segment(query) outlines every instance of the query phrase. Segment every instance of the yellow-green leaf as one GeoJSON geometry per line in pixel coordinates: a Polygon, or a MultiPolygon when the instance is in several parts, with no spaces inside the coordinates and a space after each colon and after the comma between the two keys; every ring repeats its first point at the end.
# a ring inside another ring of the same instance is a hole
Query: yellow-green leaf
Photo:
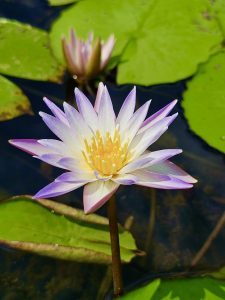
{"type": "Polygon", "coordinates": [[[0,75],[0,121],[3,121],[11,119],[24,114],[29,114],[33,111],[31,111],[30,103],[28,99],[19,87],[7,79],[0,75]]]}
{"type": "Polygon", "coordinates": [[[49,5],[53,6],[57,6],[70,4],[79,1],[77,0],[48,0],[49,4],[49,5]]]}
{"type": "MultiPolygon", "coordinates": [[[[43,199],[38,201],[24,196],[20,196],[8,200],[0,204],[0,243],[13,248],[53,257],[61,259],[72,260],[80,262],[107,263],[111,263],[111,250],[109,233],[107,219],[96,215],[87,216],[80,210],[52,201],[43,199]]],[[[135,255],[137,250],[134,239],[130,233],[120,227],[120,238],[121,256],[123,262],[129,262],[135,255]]]]}
{"type": "Polygon", "coordinates": [[[44,81],[47,80],[59,82],[63,72],[63,69],[53,55],[50,45],[48,33],[40,29],[31,26],[27,24],[23,24],[19,22],[5,19],[0,19],[0,73],[17,77],[44,81]]]}
{"type": "Polygon", "coordinates": [[[223,40],[223,34],[212,7],[213,5],[207,0],[170,0],[169,2],[164,0],[150,0],[146,1],[134,0],[107,0],[101,1],[96,6],[96,1],[90,0],[83,0],[63,11],[61,15],[53,25],[50,36],[54,52],[59,60],[63,63],[63,57],[61,47],[61,35],[67,36],[70,28],[74,27],[78,36],[86,39],[88,32],[93,31],[96,37],[100,37],[106,39],[111,33],[115,33],[116,43],[115,48],[113,52],[113,56],[121,55],[120,63],[118,67],[117,82],[121,84],[128,83],[134,83],[144,85],[149,85],[168,82],[173,82],[190,76],[196,71],[199,63],[204,62],[220,47],[223,40]]]}
{"type": "Polygon", "coordinates": [[[152,282],[133,291],[120,298],[123,300],[179,300],[225,300],[225,281],[217,280],[211,278],[203,277],[198,278],[162,280],[157,279],[152,282]]]}
{"type": "Polygon", "coordinates": [[[197,74],[188,83],[187,90],[184,94],[184,99],[182,103],[185,115],[192,130],[203,139],[211,146],[225,153],[225,125],[224,127],[225,118],[225,52],[221,52],[216,55],[212,56],[209,61],[201,66],[197,74]]]}

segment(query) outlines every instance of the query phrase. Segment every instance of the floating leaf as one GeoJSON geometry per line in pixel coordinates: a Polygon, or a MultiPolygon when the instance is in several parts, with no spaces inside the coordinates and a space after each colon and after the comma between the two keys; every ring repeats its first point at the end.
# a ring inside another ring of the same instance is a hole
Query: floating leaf
{"type": "Polygon", "coordinates": [[[215,14],[215,16],[220,27],[224,34],[225,36],[225,1],[223,0],[210,1],[212,2],[212,7],[215,14]]]}
{"type": "Polygon", "coordinates": [[[189,81],[186,92],[184,94],[184,100],[182,104],[184,111],[186,117],[192,130],[207,142],[209,145],[214,147],[221,151],[225,152],[225,128],[224,128],[225,112],[225,52],[221,52],[216,55],[212,56],[208,62],[200,67],[198,72],[193,79],[189,81]]]}
{"type": "Polygon", "coordinates": [[[63,71],[62,67],[60,67],[51,50],[49,40],[48,33],[42,30],[33,27],[29,25],[10,20],[0,19],[0,73],[28,79],[58,81],[63,71]]]}
{"type": "Polygon", "coordinates": [[[221,300],[225,299],[225,281],[221,281],[209,278],[200,278],[184,279],[162,280],[160,281],[159,279],[155,280],[149,284],[135,290],[120,298],[124,300],[126,299],[139,300],[139,299],[146,300],[209,300],[221,300]]]}
{"type": "MultiPolygon", "coordinates": [[[[107,219],[96,215],[87,216],[81,211],[53,201],[47,200],[32,200],[30,197],[20,196],[8,200],[0,204],[0,243],[13,248],[62,259],[73,260],[80,262],[107,263],[111,263],[111,250],[109,233],[107,219]]],[[[123,262],[128,262],[135,256],[136,248],[134,240],[129,232],[120,227],[120,236],[121,254],[123,262]]]]}
{"type": "Polygon", "coordinates": [[[127,0],[119,1],[121,0],[106,0],[100,5],[96,5],[95,1],[91,0],[84,0],[69,8],[63,11],[61,15],[53,25],[51,32],[51,38],[53,50],[61,62],[63,62],[61,46],[61,35],[68,35],[69,28],[73,26],[79,36],[86,38],[89,31],[94,31],[95,35],[105,39],[113,32],[116,38],[116,47],[113,55],[121,55],[121,63],[118,67],[118,75],[117,80],[119,84],[130,83],[135,83],[145,85],[149,85],[158,83],[173,82],[187,77],[191,75],[196,71],[198,64],[207,60],[209,56],[217,50],[223,40],[223,36],[214,14],[212,6],[208,0],[195,0],[191,1],[187,0],[171,0],[169,4],[164,0],[153,1],[127,0]]]}
{"type": "Polygon", "coordinates": [[[73,3],[79,1],[77,0],[48,0],[49,4],[49,5],[54,6],[64,5],[73,3]]]}
{"type": "Polygon", "coordinates": [[[0,121],[5,121],[24,114],[28,114],[31,113],[31,109],[29,100],[28,99],[23,93],[21,89],[13,83],[0,75],[0,121]]]}
{"type": "Polygon", "coordinates": [[[209,275],[217,279],[224,279],[225,281],[225,267],[223,267],[217,271],[209,273],[208,275],[209,275]]]}

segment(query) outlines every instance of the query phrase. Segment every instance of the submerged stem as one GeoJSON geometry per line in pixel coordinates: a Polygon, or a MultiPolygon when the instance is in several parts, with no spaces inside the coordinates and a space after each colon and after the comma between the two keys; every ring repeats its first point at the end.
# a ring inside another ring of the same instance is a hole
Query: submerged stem
{"type": "Polygon", "coordinates": [[[115,198],[113,197],[109,200],[108,205],[108,211],[109,225],[111,242],[112,262],[112,271],[113,281],[114,291],[114,295],[117,296],[121,295],[123,292],[123,285],[122,278],[121,265],[120,250],[119,241],[118,226],[117,222],[116,205],[115,198]]]}
{"type": "Polygon", "coordinates": [[[212,243],[216,238],[223,227],[225,223],[225,212],[224,212],[211,233],[201,248],[198,252],[193,259],[191,263],[191,267],[194,267],[201,259],[205,254],[211,245],[212,243]]]}
{"type": "Polygon", "coordinates": [[[150,209],[149,220],[147,230],[147,235],[145,244],[145,248],[144,248],[147,254],[148,253],[149,255],[149,250],[152,243],[153,234],[155,225],[156,215],[156,193],[155,189],[151,189],[150,191],[151,195],[150,204],[150,209]]]}

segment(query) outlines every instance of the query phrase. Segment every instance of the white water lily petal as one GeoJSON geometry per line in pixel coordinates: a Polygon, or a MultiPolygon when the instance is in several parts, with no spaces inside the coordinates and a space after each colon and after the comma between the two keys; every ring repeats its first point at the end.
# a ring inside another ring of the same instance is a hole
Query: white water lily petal
{"type": "Polygon", "coordinates": [[[92,105],[87,97],[77,88],[75,88],[75,92],[76,102],[80,113],[85,121],[95,133],[96,129],[97,131],[98,126],[98,122],[97,115],[92,105]]]}
{"type": "Polygon", "coordinates": [[[68,183],[59,181],[55,181],[46,186],[42,189],[34,196],[33,197],[34,199],[49,198],[59,196],[66,193],[70,192],[84,185],[85,184],[84,182],[80,183],[68,183]]]}
{"type": "Polygon", "coordinates": [[[99,125],[99,129],[104,136],[106,132],[114,133],[115,127],[115,113],[113,108],[111,99],[106,86],[105,86],[102,92],[101,103],[98,114],[99,125]]]}
{"type": "Polygon", "coordinates": [[[84,204],[84,209],[85,213],[89,213],[93,212],[105,204],[106,201],[115,193],[119,186],[120,185],[112,181],[98,181],[91,183],[87,184],[84,188],[84,194],[83,198],[84,204]]]}
{"type": "Polygon", "coordinates": [[[64,102],[64,112],[59,109],[48,98],[45,102],[51,110],[54,116],[41,112],[40,114],[47,125],[60,140],[49,139],[37,140],[14,140],[8,141],[13,145],[50,164],[69,171],[59,176],[55,181],[44,188],[34,196],[38,198],[47,197],[55,197],[76,189],[81,186],[86,185],[84,189],[84,209],[86,213],[94,212],[108,200],[120,185],[130,185],[134,184],[161,189],[182,189],[191,188],[196,180],[167,159],[182,152],[180,149],[168,149],[151,152],[145,151],[153,143],[166,131],[177,115],[167,116],[173,107],[175,102],[168,105],[156,113],[145,121],[150,101],[141,106],[134,114],[135,102],[135,87],[127,97],[116,119],[111,100],[106,87],[100,82],[94,108],[89,100],[80,91],[76,90],[77,102],[80,113],[72,106],[64,102]]]}
{"type": "Polygon", "coordinates": [[[55,116],[56,117],[62,122],[66,125],[68,126],[69,125],[64,112],[56,106],[53,102],[48,99],[49,98],[44,97],[43,100],[47,106],[48,106],[51,111],[55,116]]]}
{"type": "Polygon", "coordinates": [[[129,163],[118,172],[121,174],[129,173],[131,172],[138,169],[146,168],[153,165],[165,160],[166,160],[178,154],[182,153],[182,150],[180,149],[167,149],[163,150],[160,150],[141,155],[141,156],[129,163]]]}
{"type": "Polygon", "coordinates": [[[82,41],[78,39],[76,41],[76,45],[74,53],[74,60],[78,69],[78,74],[73,74],[76,75],[82,75],[85,71],[85,63],[82,53],[82,41]]]}
{"type": "Polygon", "coordinates": [[[74,31],[72,27],[70,30],[70,45],[73,52],[76,46],[76,36],[74,31]]]}
{"type": "MultiPolygon", "coordinates": [[[[61,154],[65,156],[73,155],[73,151],[70,150],[70,148],[68,148],[64,142],[58,140],[52,139],[42,139],[37,141],[40,145],[44,146],[45,150],[45,153],[41,153],[43,154],[52,153],[56,153],[61,154]]],[[[37,154],[40,155],[42,154],[37,154]]]]}
{"type": "Polygon", "coordinates": [[[78,171],[68,172],[64,173],[58,177],[55,181],[60,181],[74,183],[80,183],[84,182],[85,183],[95,181],[97,180],[93,173],[89,172],[81,172],[81,170],[76,170],[78,171]]]}
{"type": "Polygon", "coordinates": [[[69,103],[64,102],[63,104],[65,112],[67,118],[71,128],[74,133],[74,138],[76,138],[81,142],[83,143],[84,138],[86,138],[88,139],[92,137],[93,133],[89,126],[85,122],[83,118],[80,114],[75,108],[68,104],[69,103]]]}
{"type": "Polygon", "coordinates": [[[132,154],[132,159],[129,161],[131,161],[137,158],[138,157],[147,150],[149,146],[159,139],[159,137],[169,128],[165,126],[165,127],[158,126],[155,128],[149,133],[150,134],[145,136],[141,135],[137,135],[133,140],[129,147],[129,151],[130,150],[132,154]]]}
{"type": "Polygon", "coordinates": [[[138,134],[133,140],[129,147],[133,154],[132,158],[134,159],[139,156],[152,144],[167,130],[169,125],[174,121],[178,114],[177,113],[169,117],[167,117],[159,121],[154,125],[142,133],[138,134]]]}
{"type": "Polygon", "coordinates": [[[102,95],[104,88],[104,84],[101,82],[100,81],[98,88],[95,102],[94,107],[95,110],[98,114],[100,105],[102,95]]]}
{"type": "Polygon", "coordinates": [[[71,132],[69,127],[60,121],[59,122],[58,118],[54,117],[43,112],[39,112],[39,114],[42,118],[45,123],[48,127],[57,137],[66,142],[71,140],[72,136],[71,132]]]}
{"type": "Polygon", "coordinates": [[[161,162],[149,168],[148,169],[156,173],[163,174],[167,174],[172,177],[179,179],[188,183],[195,183],[198,181],[175,164],[169,161],[163,161],[165,162],[161,162]]]}
{"type": "Polygon", "coordinates": [[[33,156],[36,158],[41,160],[42,161],[57,167],[61,168],[61,167],[58,163],[63,157],[63,155],[57,154],[45,154],[38,156],[33,156]]]}
{"type": "Polygon", "coordinates": [[[177,103],[177,100],[175,100],[173,101],[158,111],[154,114],[152,115],[144,121],[139,132],[140,133],[144,132],[146,130],[155,124],[159,121],[167,116],[177,103]]]}
{"type": "Polygon", "coordinates": [[[17,148],[27,152],[28,153],[32,155],[42,155],[48,153],[49,153],[49,149],[48,149],[39,143],[39,141],[34,139],[12,139],[8,141],[10,142],[9,143],[17,148]]]}
{"type": "Polygon", "coordinates": [[[179,179],[162,174],[160,174],[145,170],[138,170],[140,171],[136,171],[133,173],[138,179],[136,183],[138,185],[140,185],[148,187],[163,189],[185,189],[193,187],[193,185],[189,183],[183,181],[179,179]]]}
{"type": "Polygon", "coordinates": [[[133,115],[128,122],[127,125],[126,130],[125,128],[123,136],[124,138],[126,133],[129,140],[131,142],[141,126],[147,114],[151,101],[149,100],[138,109],[133,115]]]}
{"type": "Polygon", "coordinates": [[[84,62],[88,63],[87,62],[89,59],[91,55],[92,50],[93,36],[94,38],[93,33],[94,32],[90,32],[88,35],[88,38],[86,44],[84,41],[83,46],[83,56],[84,62]]]}
{"type": "Polygon", "coordinates": [[[134,87],[128,95],[123,103],[116,120],[116,124],[119,124],[119,127],[122,132],[126,126],[128,122],[131,118],[133,115],[136,103],[136,87],[134,87]]]}
{"type": "Polygon", "coordinates": [[[97,180],[103,181],[107,181],[111,179],[112,177],[112,175],[108,175],[107,177],[107,175],[103,175],[101,174],[96,170],[95,169],[94,173],[97,180]]]}
{"type": "Polygon", "coordinates": [[[114,48],[115,44],[115,40],[114,35],[111,35],[105,43],[104,42],[102,46],[101,57],[101,63],[100,68],[103,69],[104,69],[108,62],[111,56],[113,48],[114,48]]]}
{"type": "Polygon", "coordinates": [[[59,160],[58,163],[60,166],[60,168],[64,168],[65,169],[76,172],[84,172],[92,173],[93,175],[93,170],[88,166],[82,156],[81,157],[80,159],[72,157],[64,157],[59,160]]]}
{"type": "Polygon", "coordinates": [[[80,75],[80,72],[79,67],[76,63],[75,58],[73,54],[74,53],[75,53],[74,49],[71,48],[66,41],[65,37],[63,37],[62,40],[63,51],[64,55],[68,70],[70,72],[74,75],[80,75]]]}
{"type": "Polygon", "coordinates": [[[129,185],[136,184],[137,180],[137,177],[135,175],[131,174],[120,174],[118,175],[113,177],[112,180],[117,183],[123,185],[129,185]]]}

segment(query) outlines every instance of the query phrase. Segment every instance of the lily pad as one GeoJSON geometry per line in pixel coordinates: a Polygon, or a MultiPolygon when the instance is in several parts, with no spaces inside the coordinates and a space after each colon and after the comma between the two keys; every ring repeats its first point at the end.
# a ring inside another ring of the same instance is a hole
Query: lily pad
{"type": "Polygon", "coordinates": [[[219,48],[223,39],[223,35],[217,21],[210,1],[206,0],[195,0],[191,1],[187,0],[171,0],[169,4],[163,0],[152,1],[126,0],[122,1],[118,0],[105,0],[102,5],[96,5],[95,1],[91,0],[84,0],[63,11],[61,15],[53,25],[51,32],[51,39],[54,52],[58,59],[63,63],[63,58],[60,39],[61,40],[62,35],[68,35],[69,28],[73,25],[79,37],[86,38],[89,31],[94,31],[95,35],[105,39],[113,32],[116,38],[116,46],[113,55],[121,55],[121,62],[118,68],[117,82],[121,84],[128,83],[134,83],[144,85],[149,85],[168,82],[173,82],[188,77],[194,73],[197,69],[198,64],[207,60],[209,56],[219,48]]]}
{"type": "Polygon", "coordinates": [[[44,31],[26,24],[23,24],[13,20],[0,19],[0,73],[17,77],[44,81],[47,80],[58,82],[63,72],[63,68],[59,64],[52,52],[50,46],[48,33],[44,31]]]}
{"type": "Polygon", "coordinates": [[[223,0],[217,0],[215,1],[211,1],[212,3],[212,7],[213,9],[219,25],[225,36],[225,1],[223,0]]]}
{"type": "MultiPolygon", "coordinates": [[[[52,257],[62,259],[93,263],[105,263],[107,264],[111,262],[111,250],[109,233],[107,219],[96,215],[87,216],[81,211],[53,201],[43,199],[38,201],[25,196],[18,196],[10,199],[0,204],[0,244],[14,248],[52,257]]],[[[123,262],[129,262],[135,255],[137,249],[132,235],[124,229],[120,228],[120,236],[121,256],[123,262]]]]}
{"type": "Polygon", "coordinates": [[[70,4],[79,1],[77,0],[48,0],[49,4],[49,5],[53,6],[57,6],[70,4]]]}
{"type": "Polygon", "coordinates": [[[217,271],[213,272],[210,274],[208,274],[215,278],[217,279],[221,279],[225,280],[225,267],[223,267],[217,271]]]}
{"type": "Polygon", "coordinates": [[[29,100],[28,99],[23,93],[21,89],[13,83],[7,79],[2,76],[0,76],[0,121],[3,121],[11,119],[24,114],[31,114],[32,112],[29,100]]]}
{"type": "Polygon", "coordinates": [[[157,279],[149,284],[135,290],[120,298],[124,300],[126,299],[139,300],[139,299],[146,300],[191,300],[189,299],[198,300],[221,300],[225,299],[225,281],[216,280],[211,278],[207,278],[199,277],[201,278],[184,279],[162,280],[157,279]]]}
{"type": "Polygon", "coordinates": [[[187,90],[184,94],[184,99],[182,103],[185,115],[188,120],[190,126],[193,131],[207,142],[211,146],[225,153],[225,130],[224,126],[225,114],[225,84],[224,86],[225,78],[225,51],[211,57],[211,59],[200,67],[198,72],[193,79],[188,82],[187,90]]]}

